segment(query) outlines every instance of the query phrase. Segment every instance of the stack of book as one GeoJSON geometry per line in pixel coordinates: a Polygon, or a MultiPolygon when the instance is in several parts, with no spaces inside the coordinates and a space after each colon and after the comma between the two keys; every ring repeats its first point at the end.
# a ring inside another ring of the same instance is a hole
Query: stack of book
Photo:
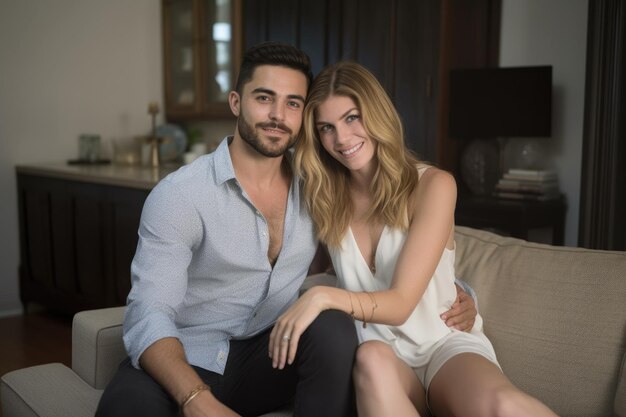
{"type": "Polygon", "coordinates": [[[511,169],[505,173],[496,186],[495,194],[499,197],[504,198],[543,201],[558,198],[560,194],[557,175],[555,171],[549,170],[539,170],[511,169]]]}

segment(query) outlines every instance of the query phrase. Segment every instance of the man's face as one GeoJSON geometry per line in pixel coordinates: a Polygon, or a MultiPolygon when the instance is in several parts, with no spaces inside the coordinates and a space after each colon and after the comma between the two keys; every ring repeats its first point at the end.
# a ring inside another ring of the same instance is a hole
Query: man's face
{"type": "Polygon", "coordinates": [[[307,80],[305,75],[300,71],[280,66],[263,65],[256,68],[250,81],[244,85],[241,97],[236,93],[231,93],[230,100],[231,108],[238,117],[237,130],[239,136],[257,152],[267,157],[280,157],[292,146],[301,127],[303,110],[307,89],[307,80]]]}

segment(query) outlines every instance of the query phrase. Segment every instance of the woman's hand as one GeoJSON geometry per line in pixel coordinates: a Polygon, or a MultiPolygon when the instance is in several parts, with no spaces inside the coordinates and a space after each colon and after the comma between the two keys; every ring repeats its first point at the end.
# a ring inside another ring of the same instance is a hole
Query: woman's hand
{"type": "Polygon", "coordinates": [[[274,368],[283,369],[287,363],[291,365],[295,358],[299,340],[302,334],[325,308],[323,304],[325,297],[323,287],[313,287],[301,295],[297,301],[284,313],[278,318],[270,335],[269,346],[269,355],[272,360],[272,364],[274,368]]]}

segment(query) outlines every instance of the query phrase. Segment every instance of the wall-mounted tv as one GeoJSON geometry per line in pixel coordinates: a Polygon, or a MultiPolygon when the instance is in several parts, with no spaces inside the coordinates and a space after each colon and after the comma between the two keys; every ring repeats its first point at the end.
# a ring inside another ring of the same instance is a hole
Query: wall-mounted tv
{"type": "Polygon", "coordinates": [[[552,66],[529,66],[524,67],[454,69],[450,71],[449,98],[449,136],[457,139],[508,137],[551,137],[552,95],[552,66]]]}

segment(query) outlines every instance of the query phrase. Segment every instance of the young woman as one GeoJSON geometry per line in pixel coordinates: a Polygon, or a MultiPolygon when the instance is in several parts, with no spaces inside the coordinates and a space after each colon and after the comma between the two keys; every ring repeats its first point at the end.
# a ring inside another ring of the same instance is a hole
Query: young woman
{"type": "Polygon", "coordinates": [[[372,74],[359,64],[344,62],[325,68],[312,84],[304,114],[304,129],[296,149],[295,166],[305,181],[305,196],[320,239],[329,249],[340,288],[313,287],[279,318],[270,338],[270,353],[277,368],[293,362],[299,338],[319,313],[327,309],[343,310],[355,318],[361,342],[353,370],[359,416],[425,416],[430,412],[438,416],[555,416],[545,405],[517,389],[502,373],[491,344],[482,331],[482,320],[478,315],[471,333],[448,328],[438,315],[450,308],[456,297],[454,266],[454,212],[457,187],[451,174],[420,162],[405,148],[401,121],[387,94],[372,74]]]}

